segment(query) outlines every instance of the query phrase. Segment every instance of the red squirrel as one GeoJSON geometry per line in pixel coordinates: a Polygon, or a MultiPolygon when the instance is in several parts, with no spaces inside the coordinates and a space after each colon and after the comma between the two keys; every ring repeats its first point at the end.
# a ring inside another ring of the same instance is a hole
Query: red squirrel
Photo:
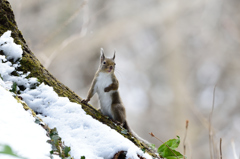
{"type": "Polygon", "coordinates": [[[106,58],[104,54],[104,50],[101,48],[100,54],[101,53],[100,59],[100,63],[99,68],[95,74],[95,75],[91,84],[91,86],[88,92],[87,99],[81,101],[86,104],[90,101],[90,100],[93,95],[97,92],[99,98],[100,104],[100,109],[103,115],[105,115],[116,121],[120,122],[126,130],[127,129],[130,133],[130,129],[127,123],[126,118],[126,113],[125,108],[120,97],[118,89],[119,87],[119,83],[114,73],[116,64],[115,61],[115,50],[112,58],[106,58]]]}

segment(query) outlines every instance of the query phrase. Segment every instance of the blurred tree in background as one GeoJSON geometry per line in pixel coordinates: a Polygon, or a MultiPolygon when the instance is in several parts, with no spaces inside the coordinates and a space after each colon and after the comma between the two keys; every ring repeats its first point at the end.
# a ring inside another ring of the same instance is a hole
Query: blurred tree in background
{"type": "MultiPolygon", "coordinates": [[[[185,120],[189,120],[188,136],[186,141],[188,158],[200,159],[205,158],[210,158],[209,141],[209,115],[212,109],[213,91],[216,84],[215,105],[212,121],[212,126],[215,136],[215,146],[219,148],[219,138],[223,138],[222,148],[223,152],[223,158],[233,158],[231,143],[233,140],[238,150],[240,146],[240,106],[240,16],[239,12],[240,0],[211,0],[207,1],[197,0],[166,0],[112,1],[54,0],[50,1],[44,0],[39,1],[25,0],[9,0],[15,13],[17,23],[31,49],[46,68],[58,79],[82,97],[86,97],[92,79],[99,65],[100,48],[103,47],[107,56],[112,56],[113,50],[117,49],[116,60],[116,74],[120,83],[120,92],[127,111],[127,117],[131,127],[142,137],[157,145],[162,144],[152,138],[148,133],[152,132],[161,139],[165,141],[178,135],[183,138],[185,130],[185,120]]],[[[97,107],[97,96],[90,102],[97,107]]],[[[240,153],[239,149],[236,153],[240,153]]]]}

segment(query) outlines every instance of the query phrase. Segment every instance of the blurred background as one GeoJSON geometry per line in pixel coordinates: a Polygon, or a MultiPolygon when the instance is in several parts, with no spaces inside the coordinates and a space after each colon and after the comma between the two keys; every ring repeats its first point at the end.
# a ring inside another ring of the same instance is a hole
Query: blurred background
{"type": "MultiPolygon", "coordinates": [[[[186,120],[190,120],[186,140],[186,154],[189,159],[210,159],[211,155],[209,143],[209,125],[212,126],[215,151],[214,158],[219,158],[219,142],[222,137],[222,144],[223,158],[238,158],[240,153],[240,71],[240,0],[143,0],[133,1],[123,0],[119,1],[115,0],[109,1],[101,0],[95,1],[85,0],[43,0],[39,1],[25,0],[9,0],[15,14],[16,20],[30,48],[45,67],[60,81],[66,85],[81,97],[86,98],[91,82],[99,64],[100,48],[104,48],[106,57],[112,57],[116,48],[116,75],[120,83],[120,93],[127,112],[127,119],[132,129],[140,136],[158,147],[161,143],[150,136],[148,132],[152,132],[161,140],[166,141],[179,135],[183,142],[186,120]],[[214,110],[212,111],[214,88],[216,88],[214,110]],[[212,112],[212,121],[208,120],[212,112]]],[[[89,102],[98,108],[97,95],[89,102]]],[[[183,146],[181,142],[179,151],[183,152],[183,146]]]]}

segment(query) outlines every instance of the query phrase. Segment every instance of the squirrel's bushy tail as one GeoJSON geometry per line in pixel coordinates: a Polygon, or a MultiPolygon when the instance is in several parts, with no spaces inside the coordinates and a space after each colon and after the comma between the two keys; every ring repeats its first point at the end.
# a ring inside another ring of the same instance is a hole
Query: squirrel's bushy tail
{"type": "Polygon", "coordinates": [[[124,128],[126,129],[130,132],[132,132],[126,120],[123,125],[124,128]]]}
{"type": "Polygon", "coordinates": [[[138,133],[136,133],[132,130],[130,128],[126,120],[123,125],[123,127],[129,131],[132,135],[133,136],[139,140],[140,140],[147,145],[150,145],[150,143],[146,140],[143,139],[136,134],[138,133]]]}

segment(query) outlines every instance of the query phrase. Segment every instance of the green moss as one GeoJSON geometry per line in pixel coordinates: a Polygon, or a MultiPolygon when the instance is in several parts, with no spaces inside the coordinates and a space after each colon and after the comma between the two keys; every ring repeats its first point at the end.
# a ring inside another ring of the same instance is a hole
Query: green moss
{"type": "Polygon", "coordinates": [[[33,116],[33,117],[37,118],[41,121],[43,120],[41,119],[38,117],[37,117],[35,112],[24,102],[22,100],[19,96],[14,96],[14,97],[17,101],[17,102],[22,104],[24,109],[27,111],[28,110],[30,110],[33,116]]]}

